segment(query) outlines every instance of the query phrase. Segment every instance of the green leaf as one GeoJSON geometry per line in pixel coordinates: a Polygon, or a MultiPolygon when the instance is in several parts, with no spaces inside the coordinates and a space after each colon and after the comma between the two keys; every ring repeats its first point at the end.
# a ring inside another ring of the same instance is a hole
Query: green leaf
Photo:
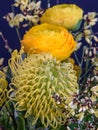
{"type": "Polygon", "coordinates": [[[8,66],[6,74],[7,79],[10,80],[11,80],[12,76],[11,70],[9,66],[8,66]]]}
{"type": "Polygon", "coordinates": [[[15,130],[15,129],[12,123],[8,123],[6,127],[7,130],[15,130]]]}
{"type": "Polygon", "coordinates": [[[29,129],[30,130],[36,130],[36,127],[35,129],[36,125],[32,125],[33,117],[34,116],[30,116],[26,119],[27,123],[27,130],[29,129]]]}
{"type": "Polygon", "coordinates": [[[59,126],[58,128],[54,129],[53,128],[50,130],[65,130],[65,127],[63,126],[59,126]]]}
{"type": "Polygon", "coordinates": [[[69,127],[71,130],[75,130],[73,129],[78,128],[78,124],[77,123],[73,123],[69,125],[69,127]]]}
{"type": "Polygon", "coordinates": [[[18,130],[25,130],[25,118],[24,120],[23,116],[19,115],[20,116],[16,117],[17,129],[18,130]]]}
{"type": "Polygon", "coordinates": [[[83,35],[81,32],[75,37],[76,42],[77,41],[80,41],[82,39],[83,35]]]}

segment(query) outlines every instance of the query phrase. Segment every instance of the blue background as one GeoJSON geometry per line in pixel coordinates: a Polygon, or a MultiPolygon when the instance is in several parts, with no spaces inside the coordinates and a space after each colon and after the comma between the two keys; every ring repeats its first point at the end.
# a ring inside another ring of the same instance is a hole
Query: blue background
{"type": "MultiPolygon", "coordinates": [[[[16,32],[15,28],[10,28],[6,20],[3,19],[3,15],[4,16],[9,12],[11,12],[11,4],[13,4],[14,0],[0,0],[0,32],[2,32],[5,37],[8,41],[9,45],[12,49],[16,49],[15,48],[19,49],[20,45],[16,32]]],[[[60,5],[62,3],[69,3],[76,4],[81,7],[84,11],[84,13],[91,12],[98,12],[98,0],[59,0],[60,5]]],[[[2,39],[1,38],[0,36],[0,57],[4,57],[5,58],[4,63],[4,65],[7,65],[8,59],[10,58],[10,54],[6,48],[4,47],[4,43],[2,39]]],[[[42,8],[45,8],[43,9],[47,8],[47,0],[42,0],[42,8]]],[[[50,0],[51,7],[52,6],[54,5],[57,4],[57,0],[50,0]]],[[[96,33],[97,32],[98,24],[95,28],[96,33]]]]}

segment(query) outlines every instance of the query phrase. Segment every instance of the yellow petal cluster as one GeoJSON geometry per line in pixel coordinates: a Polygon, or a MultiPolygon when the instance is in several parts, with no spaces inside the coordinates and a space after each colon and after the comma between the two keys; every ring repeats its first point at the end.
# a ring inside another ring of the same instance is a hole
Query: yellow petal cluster
{"type": "Polygon", "coordinates": [[[62,63],[53,58],[51,54],[47,53],[37,54],[33,54],[27,55],[26,59],[22,59],[21,54],[22,56],[22,51],[19,52],[15,51],[12,53],[12,57],[9,61],[9,65],[11,69],[13,76],[10,86],[9,94],[9,98],[16,101],[16,105],[15,106],[17,110],[21,111],[25,110],[26,111],[25,115],[26,119],[30,115],[34,117],[34,121],[33,119],[32,124],[36,123],[39,118],[45,127],[52,126],[50,127],[56,128],[60,125],[64,124],[66,122],[66,118],[70,116],[72,114],[70,110],[74,111],[69,107],[69,103],[73,100],[73,95],[77,92],[78,86],[77,82],[77,78],[73,69],[73,65],[70,63],[62,63]],[[11,94],[11,98],[10,93],[15,93],[11,94]]]}
{"type": "Polygon", "coordinates": [[[40,53],[43,52],[48,52],[50,53],[59,60],[65,60],[63,59],[68,58],[75,49],[76,45],[76,43],[73,38],[73,37],[64,27],[48,24],[40,24],[42,25],[38,25],[31,28],[24,36],[23,40],[21,42],[24,47],[25,51],[28,52],[40,53]]]}
{"type": "Polygon", "coordinates": [[[42,23],[48,23],[52,24],[59,25],[63,26],[68,29],[73,30],[82,18],[83,16],[83,10],[81,8],[74,4],[59,4],[61,5],[57,5],[47,9],[43,15],[42,16],[40,20],[42,23]]]}
{"type": "Polygon", "coordinates": [[[6,87],[7,89],[7,82],[5,78],[5,74],[1,71],[0,72],[0,108],[2,106],[5,101],[7,97],[6,92],[7,92],[6,87]]]}

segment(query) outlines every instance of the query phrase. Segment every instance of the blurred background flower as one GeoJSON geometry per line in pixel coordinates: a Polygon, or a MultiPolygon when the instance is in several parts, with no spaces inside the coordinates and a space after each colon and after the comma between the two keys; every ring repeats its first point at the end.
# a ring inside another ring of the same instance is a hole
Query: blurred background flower
{"type": "Polygon", "coordinates": [[[0,72],[0,107],[3,105],[7,98],[7,87],[8,83],[7,82],[5,72],[4,74],[1,70],[0,72]]]}
{"type": "Polygon", "coordinates": [[[43,12],[43,10],[41,8],[41,1],[36,2],[34,1],[25,0],[21,1],[22,0],[16,0],[12,7],[12,12],[11,12],[4,16],[4,20],[5,18],[8,22],[10,26],[10,27],[14,27],[14,26],[19,28],[22,26],[20,25],[20,24],[24,22],[24,21],[26,22],[22,25],[24,27],[28,26],[35,25],[39,22],[39,17],[43,12]],[[16,7],[20,9],[21,13],[15,14],[14,6],[15,7],[16,7]],[[26,23],[29,22],[29,24],[26,23]]]}

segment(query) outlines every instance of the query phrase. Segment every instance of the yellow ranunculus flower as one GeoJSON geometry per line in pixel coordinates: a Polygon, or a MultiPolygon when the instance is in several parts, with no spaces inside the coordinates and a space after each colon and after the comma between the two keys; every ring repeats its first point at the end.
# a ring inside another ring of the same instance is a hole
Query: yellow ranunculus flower
{"type": "Polygon", "coordinates": [[[57,5],[50,8],[46,10],[46,11],[42,16],[40,20],[42,23],[48,23],[58,25],[64,26],[66,28],[72,30],[76,29],[77,24],[81,21],[83,14],[83,10],[76,5],[74,4],[60,4],[62,5],[57,5]]]}
{"type": "Polygon", "coordinates": [[[73,37],[64,27],[48,24],[40,24],[42,25],[38,25],[31,28],[24,36],[23,40],[21,41],[23,45],[26,52],[30,52],[34,51],[32,52],[36,53],[49,52],[50,53],[59,60],[65,60],[63,59],[68,58],[75,49],[76,45],[76,43],[73,38],[73,37]]]}

